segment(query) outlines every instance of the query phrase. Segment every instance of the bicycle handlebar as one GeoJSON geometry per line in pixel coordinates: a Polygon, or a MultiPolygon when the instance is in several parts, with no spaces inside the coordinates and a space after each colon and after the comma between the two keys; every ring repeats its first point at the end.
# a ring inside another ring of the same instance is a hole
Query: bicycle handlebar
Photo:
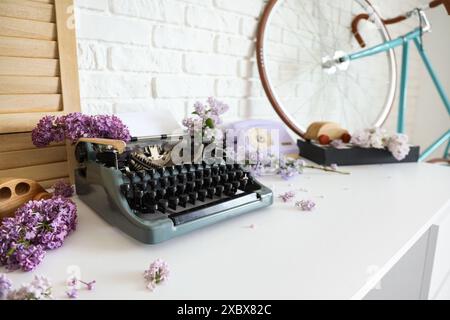
{"type": "MultiPolygon", "coordinates": [[[[354,36],[358,43],[362,48],[366,47],[366,44],[364,40],[358,30],[358,25],[361,20],[370,20],[370,14],[358,14],[353,20],[351,25],[351,29],[354,36]]],[[[441,5],[444,5],[445,9],[450,16],[450,0],[435,0],[432,1],[422,9],[426,9],[435,8],[441,5]]],[[[394,24],[401,22],[409,18],[413,10],[403,15],[400,15],[393,18],[385,19],[381,19],[383,23],[387,25],[394,24]]]]}

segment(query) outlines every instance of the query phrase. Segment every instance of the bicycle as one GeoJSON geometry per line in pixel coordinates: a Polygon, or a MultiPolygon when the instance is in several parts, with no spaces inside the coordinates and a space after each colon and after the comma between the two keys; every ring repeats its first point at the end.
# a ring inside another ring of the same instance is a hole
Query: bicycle
{"type": "MultiPolygon", "coordinates": [[[[397,69],[394,48],[403,46],[397,128],[398,133],[404,133],[410,45],[414,43],[447,111],[450,116],[450,102],[424,49],[422,39],[423,35],[431,31],[431,25],[424,11],[443,5],[450,16],[450,0],[436,0],[391,19],[384,19],[368,0],[338,1],[334,0],[306,1],[270,0],[261,18],[257,36],[257,61],[259,73],[266,95],[277,113],[290,129],[303,138],[305,129],[310,122],[321,120],[329,120],[338,122],[349,130],[355,130],[370,126],[379,127],[383,125],[393,106],[397,84],[397,69]],[[395,39],[391,38],[386,26],[404,21],[411,18],[418,18],[419,25],[411,31],[395,39]],[[278,30],[282,32],[281,43],[277,44],[274,40],[278,30]],[[300,46],[300,50],[294,51],[295,46],[300,46]]],[[[450,129],[421,154],[420,161],[425,159],[440,146],[448,141],[443,158],[448,158],[450,150],[450,129]]]]}

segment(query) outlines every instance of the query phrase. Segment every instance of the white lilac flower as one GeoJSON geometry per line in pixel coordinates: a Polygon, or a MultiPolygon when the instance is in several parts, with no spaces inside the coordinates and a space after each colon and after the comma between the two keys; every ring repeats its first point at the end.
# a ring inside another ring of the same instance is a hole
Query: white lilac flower
{"type": "Polygon", "coordinates": [[[12,282],[7,278],[5,274],[0,274],[0,300],[5,300],[9,293],[12,287],[12,282]]]}
{"type": "Polygon", "coordinates": [[[387,136],[385,130],[378,128],[374,128],[370,130],[369,131],[370,135],[369,138],[370,146],[377,149],[382,149],[386,147],[386,138],[387,136]]]}
{"type": "Polygon", "coordinates": [[[362,148],[370,148],[370,132],[367,130],[361,130],[359,131],[358,131],[353,134],[350,142],[353,144],[362,148]]]}
{"type": "Polygon", "coordinates": [[[395,158],[399,161],[403,160],[409,153],[410,151],[410,147],[408,143],[408,138],[406,135],[402,134],[395,134],[389,138],[387,147],[388,149],[395,158]]]}
{"type": "Polygon", "coordinates": [[[297,202],[296,202],[295,206],[298,208],[303,211],[311,211],[315,208],[316,204],[311,200],[302,200],[297,202]]]}
{"type": "Polygon", "coordinates": [[[347,146],[346,145],[341,139],[339,139],[331,141],[330,145],[334,148],[339,149],[343,149],[347,146]]]}
{"type": "Polygon", "coordinates": [[[34,280],[30,283],[24,284],[17,290],[10,291],[7,298],[9,300],[46,300],[53,299],[52,294],[52,286],[48,278],[41,276],[35,276],[34,280]]]}
{"type": "Polygon", "coordinates": [[[151,291],[153,291],[156,285],[168,280],[170,272],[169,273],[169,268],[167,263],[161,259],[157,259],[157,260],[150,264],[149,269],[148,269],[144,271],[144,278],[148,281],[147,288],[151,291]]]}
{"type": "Polygon", "coordinates": [[[278,196],[282,201],[286,203],[287,202],[288,202],[292,201],[295,197],[295,192],[293,191],[289,191],[284,193],[278,196]]]}
{"type": "Polygon", "coordinates": [[[335,164],[331,164],[330,166],[331,170],[336,171],[339,169],[337,164],[333,163],[335,164]]]}

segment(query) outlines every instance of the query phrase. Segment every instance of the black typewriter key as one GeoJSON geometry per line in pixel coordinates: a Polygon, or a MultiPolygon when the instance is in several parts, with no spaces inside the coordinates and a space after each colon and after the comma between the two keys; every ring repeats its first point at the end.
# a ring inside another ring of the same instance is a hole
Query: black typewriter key
{"type": "Polygon", "coordinates": [[[205,201],[207,194],[207,190],[203,189],[202,189],[198,191],[198,199],[201,201],[205,201]]]}
{"type": "Polygon", "coordinates": [[[203,170],[202,168],[201,170],[197,170],[196,173],[196,178],[203,178],[204,175],[203,170]]]}
{"type": "Polygon", "coordinates": [[[172,210],[176,210],[177,205],[178,207],[179,202],[179,198],[175,196],[169,198],[169,208],[174,209],[172,210]]]}
{"type": "Polygon", "coordinates": [[[211,174],[211,168],[205,168],[203,171],[204,178],[205,177],[209,177],[211,174]]]}
{"type": "Polygon", "coordinates": [[[135,201],[135,209],[139,210],[140,209],[143,207],[143,203],[144,191],[140,190],[139,190],[135,192],[134,203],[135,201]]]}
{"type": "Polygon", "coordinates": [[[179,205],[182,207],[186,207],[187,203],[189,199],[189,196],[187,194],[183,194],[179,196],[179,205]]]}
{"type": "Polygon", "coordinates": [[[204,185],[204,183],[203,179],[196,179],[195,182],[196,188],[197,190],[201,189],[204,185]]]}
{"type": "Polygon", "coordinates": [[[227,166],[223,164],[222,163],[219,167],[219,172],[221,173],[225,173],[227,170],[227,166]]]}
{"type": "Polygon", "coordinates": [[[158,189],[157,192],[157,198],[160,199],[164,198],[165,197],[167,192],[166,193],[166,189],[158,189]]]}
{"type": "Polygon", "coordinates": [[[185,193],[186,191],[186,185],[184,184],[178,184],[177,187],[177,194],[180,195],[185,193]]]}
{"type": "Polygon", "coordinates": [[[171,175],[173,175],[175,172],[175,167],[173,166],[168,166],[170,167],[166,167],[166,171],[171,175]]]}
{"type": "Polygon", "coordinates": [[[141,213],[146,214],[152,214],[156,213],[156,212],[158,209],[158,205],[156,204],[147,204],[149,205],[145,204],[147,205],[141,210],[141,213]]]}
{"type": "Polygon", "coordinates": [[[213,166],[211,169],[212,175],[217,175],[219,173],[219,169],[218,166],[213,166]]]}
{"type": "Polygon", "coordinates": [[[192,167],[192,165],[190,164],[185,164],[184,167],[186,170],[186,171],[190,171],[192,167]]]}
{"type": "Polygon", "coordinates": [[[142,182],[146,182],[150,180],[151,178],[149,174],[144,170],[140,170],[142,171],[138,171],[137,174],[141,180],[142,182]]]}
{"type": "Polygon", "coordinates": [[[179,172],[177,173],[181,173],[183,169],[183,165],[175,165],[175,169],[179,172]]]}
{"type": "Polygon", "coordinates": [[[178,180],[176,176],[171,176],[167,179],[169,179],[170,185],[172,185],[172,186],[177,184],[178,180]]]}
{"type": "Polygon", "coordinates": [[[216,195],[220,197],[221,197],[224,191],[224,187],[223,185],[219,185],[215,187],[216,191],[216,195]]]}
{"type": "Polygon", "coordinates": [[[131,185],[127,183],[126,184],[122,184],[120,187],[120,189],[123,195],[125,195],[127,198],[128,196],[131,191],[131,185]]]}
{"type": "Polygon", "coordinates": [[[225,183],[224,186],[224,192],[225,194],[229,194],[231,191],[233,187],[234,186],[230,183],[225,183]]]}
{"type": "Polygon", "coordinates": [[[167,188],[167,192],[169,196],[175,196],[177,191],[177,187],[176,186],[172,186],[172,187],[167,188]]]}
{"type": "Polygon", "coordinates": [[[178,175],[178,181],[181,183],[185,184],[187,180],[187,177],[185,173],[182,173],[178,175]]]}
{"type": "Polygon", "coordinates": [[[154,190],[157,186],[157,180],[152,180],[148,181],[147,185],[147,189],[150,190],[154,190]]]}
{"type": "Polygon", "coordinates": [[[229,177],[227,173],[222,174],[220,175],[221,179],[222,182],[225,183],[223,182],[228,182],[229,177]]]}
{"type": "Polygon", "coordinates": [[[157,198],[157,192],[152,190],[153,191],[148,191],[145,196],[146,201],[149,203],[154,203],[156,198],[157,198]]]}
{"type": "Polygon", "coordinates": [[[159,199],[158,206],[158,210],[163,213],[165,213],[166,212],[169,205],[169,201],[165,199],[161,199],[160,201],[159,199]]]}
{"type": "Polygon", "coordinates": [[[213,185],[218,185],[216,184],[220,183],[221,179],[221,176],[217,175],[218,176],[213,176],[212,179],[213,185]]]}
{"type": "Polygon", "coordinates": [[[198,198],[198,193],[196,192],[190,192],[188,195],[189,199],[189,203],[192,203],[190,204],[195,205],[196,202],[198,198]]]}
{"type": "Polygon", "coordinates": [[[138,186],[140,190],[145,191],[146,191],[148,186],[147,182],[141,182],[136,185],[138,186]]]}
{"type": "Polygon", "coordinates": [[[186,184],[186,188],[188,192],[196,191],[195,190],[195,182],[191,181],[188,181],[186,184]]]}
{"type": "Polygon", "coordinates": [[[234,171],[230,171],[229,173],[228,171],[228,177],[230,182],[235,180],[236,176],[236,173],[234,171]]]}
{"type": "Polygon", "coordinates": [[[206,178],[203,181],[203,186],[206,188],[210,187],[212,185],[213,179],[210,177],[206,178]]]}
{"type": "Polygon", "coordinates": [[[137,175],[136,172],[131,171],[133,172],[128,172],[127,175],[131,182],[133,183],[137,183],[141,180],[140,179],[137,175]]]}
{"type": "Polygon", "coordinates": [[[237,170],[241,169],[241,168],[240,164],[237,164],[237,163],[233,165],[234,169],[237,170]]]}
{"type": "Polygon", "coordinates": [[[151,168],[147,170],[148,174],[153,178],[155,174],[156,170],[155,172],[155,169],[151,168]]]}
{"type": "Polygon", "coordinates": [[[241,170],[236,170],[235,172],[236,176],[236,180],[237,178],[238,180],[242,178],[244,174],[245,173],[241,170]]]}
{"type": "Polygon", "coordinates": [[[160,181],[160,185],[164,188],[168,186],[169,184],[169,182],[168,177],[162,177],[158,180],[160,181]]]}
{"type": "Polygon", "coordinates": [[[246,190],[245,189],[248,183],[248,179],[242,179],[241,181],[240,179],[240,184],[239,188],[242,190],[246,190]]]}
{"type": "Polygon", "coordinates": [[[211,200],[214,196],[216,192],[216,188],[212,187],[211,187],[207,189],[207,194],[208,198],[211,198],[211,200]]]}
{"type": "Polygon", "coordinates": [[[188,172],[187,174],[187,178],[190,182],[191,181],[195,179],[195,172],[188,172]]]}

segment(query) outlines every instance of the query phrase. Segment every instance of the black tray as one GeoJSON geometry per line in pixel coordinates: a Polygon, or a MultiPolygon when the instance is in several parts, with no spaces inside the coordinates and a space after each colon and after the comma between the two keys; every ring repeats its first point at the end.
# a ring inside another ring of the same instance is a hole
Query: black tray
{"type": "Polygon", "coordinates": [[[298,148],[299,146],[301,156],[314,162],[321,165],[328,165],[335,164],[343,166],[348,165],[384,164],[385,163],[396,163],[417,162],[419,158],[420,150],[419,146],[412,146],[408,155],[401,161],[396,160],[388,150],[371,148],[364,148],[354,147],[342,149],[338,149],[328,146],[322,146],[308,141],[298,140],[298,148]]]}

